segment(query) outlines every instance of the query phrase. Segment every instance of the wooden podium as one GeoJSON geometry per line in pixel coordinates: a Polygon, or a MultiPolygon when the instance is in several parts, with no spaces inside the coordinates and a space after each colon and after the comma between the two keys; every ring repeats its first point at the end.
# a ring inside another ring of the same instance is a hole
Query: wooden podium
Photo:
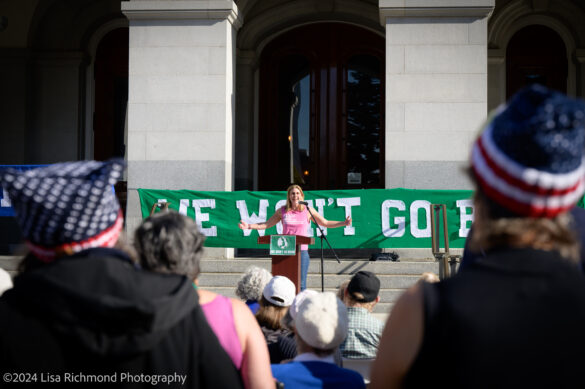
{"type": "MultiPolygon", "coordinates": [[[[280,275],[285,276],[291,280],[295,285],[297,295],[300,291],[300,277],[301,273],[300,268],[301,259],[300,258],[301,254],[300,245],[305,244],[309,245],[314,243],[314,238],[296,235],[296,246],[295,255],[289,256],[276,255],[272,256],[272,269],[271,271],[273,276],[280,275]]],[[[270,244],[271,235],[267,235],[258,237],[258,244],[270,244]]]]}

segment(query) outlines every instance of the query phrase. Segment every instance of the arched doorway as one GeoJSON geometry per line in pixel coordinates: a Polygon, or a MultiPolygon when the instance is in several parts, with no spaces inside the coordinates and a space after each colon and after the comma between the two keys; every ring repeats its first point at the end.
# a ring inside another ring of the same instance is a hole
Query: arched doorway
{"type": "Polygon", "coordinates": [[[128,94],[128,50],[129,44],[128,39],[129,33],[127,28],[118,28],[107,33],[100,42],[97,48],[94,68],[95,94],[94,121],[93,126],[94,134],[94,160],[104,160],[114,157],[125,157],[125,125],[128,94]]]}
{"type": "Polygon", "coordinates": [[[532,25],[523,28],[514,34],[507,47],[506,56],[506,95],[507,99],[524,86],[533,83],[538,83],[566,94],[567,88],[568,64],[565,44],[561,38],[554,30],[542,25],[532,25]]]}
{"type": "Polygon", "coordinates": [[[384,39],[373,32],[351,25],[339,23],[318,23],[295,28],[273,40],[262,52],[260,69],[259,116],[259,190],[282,190],[293,181],[308,189],[384,188],[384,39]]]}
{"type": "MultiPolygon", "coordinates": [[[[124,158],[126,151],[126,124],[128,93],[128,66],[129,31],[127,27],[113,29],[103,37],[97,47],[94,66],[95,102],[93,120],[93,143],[94,147],[93,154],[95,160],[105,160],[115,157],[124,158]]],[[[116,183],[115,191],[124,215],[126,214],[127,194],[127,181],[123,180],[116,183]]]]}

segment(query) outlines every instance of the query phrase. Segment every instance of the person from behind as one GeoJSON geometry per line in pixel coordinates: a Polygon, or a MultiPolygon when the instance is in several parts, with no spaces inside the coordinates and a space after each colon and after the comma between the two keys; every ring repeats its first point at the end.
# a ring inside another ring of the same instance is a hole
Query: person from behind
{"type": "Polygon", "coordinates": [[[0,173],[0,182],[10,197],[18,223],[30,252],[23,260],[13,288],[5,292],[0,299],[0,370],[4,377],[16,373],[39,373],[65,383],[65,373],[75,373],[79,379],[93,375],[119,387],[152,387],[152,378],[164,377],[170,387],[191,388],[211,387],[234,388],[242,387],[239,374],[208,326],[190,281],[178,275],[161,275],[141,270],[133,260],[127,245],[123,251],[120,236],[123,226],[123,216],[112,187],[122,175],[124,164],[120,161],[113,160],[108,162],[86,161],[60,163],[23,172],[8,169],[0,173]]]}
{"type": "MultiPolygon", "coordinates": [[[[262,333],[253,315],[244,303],[200,288],[191,292],[198,295],[201,306],[209,324],[235,366],[240,372],[246,388],[274,388],[274,383],[271,374],[267,348],[263,341],[262,333]]],[[[136,231],[134,242],[143,268],[158,272],[184,275],[196,285],[203,248],[204,237],[193,220],[174,211],[169,210],[156,213],[144,220],[136,231]]],[[[215,374],[222,374],[221,370],[215,374]]]]}
{"type": "Polygon", "coordinates": [[[357,372],[336,366],[333,355],[347,335],[348,325],[347,310],[344,304],[331,292],[316,292],[305,296],[301,302],[296,313],[291,312],[293,318],[292,327],[294,328],[298,354],[290,363],[272,364],[272,371],[275,378],[280,382],[284,383],[284,387],[304,389],[309,388],[365,388],[365,384],[361,375],[357,372]]]}
{"type": "MultiPolygon", "coordinates": [[[[264,288],[262,297],[260,301],[260,308],[256,316],[257,321],[260,326],[269,350],[273,350],[277,343],[280,337],[285,337],[290,334],[290,330],[281,324],[282,319],[286,314],[295,297],[296,292],[296,288],[293,282],[285,276],[278,275],[273,277],[264,288]]],[[[274,351],[272,351],[271,358],[276,358],[274,351]]],[[[276,363],[277,359],[271,360],[271,363],[276,363]]]]}
{"type": "Polygon", "coordinates": [[[374,273],[367,271],[358,271],[351,279],[344,293],[344,301],[347,307],[348,317],[349,320],[347,337],[340,347],[343,358],[358,359],[370,359],[375,358],[378,350],[379,342],[383,330],[384,324],[372,315],[373,310],[375,306],[380,300],[379,292],[380,288],[380,280],[374,273]]]}
{"type": "Polygon", "coordinates": [[[258,301],[261,299],[264,288],[273,276],[268,270],[257,266],[250,266],[237,282],[235,293],[240,299],[244,300],[247,306],[249,307],[253,314],[256,314],[260,306],[258,301]]]}
{"type": "Polygon", "coordinates": [[[476,187],[474,199],[475,213],[471,249],[478,253],[481,247],[486,255],[464,271],[438,283],[417,283],[398,300],[386,324],[378,355],[372,369],[371,388],[424,387],[436,386],[457,388],[496,387],[519,388],[582,387],[581,369],[585,362],[585,282],[579,267],[579,246],[568,211],[582,198],[585,188],[585,103],[538,85],[532,85],[522,90],[491,118],[472,147],[470,175],[476,187]]]}

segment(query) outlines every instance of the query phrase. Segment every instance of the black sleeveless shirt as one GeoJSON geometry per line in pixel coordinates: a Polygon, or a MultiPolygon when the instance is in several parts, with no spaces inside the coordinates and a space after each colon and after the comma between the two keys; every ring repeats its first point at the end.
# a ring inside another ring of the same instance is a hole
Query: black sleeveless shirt
{"type": "Polygon", "coordinates": [[[577,266],[560,257],[558,253],[529,249],[507,249],[492,252],[456,276],[443,282],[424,285],[424,333],[421,348],[404,382],[404,387],[421,388],[439,384],[452,388],[546,388],[585,387],[585,314],[585,277],[577,266]]]}

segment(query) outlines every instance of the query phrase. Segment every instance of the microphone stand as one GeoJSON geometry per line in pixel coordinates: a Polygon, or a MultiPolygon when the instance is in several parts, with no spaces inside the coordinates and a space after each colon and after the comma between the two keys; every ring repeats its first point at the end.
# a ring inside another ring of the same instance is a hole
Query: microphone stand
{"type": "Polygon", "coordinates": [[[338,257],[324,233],[321,227],[317,222],[308,204],[304,204],[307,208],[308,212],[309,212],[312,219],[315,224],[320,232],[321,248],[321,259],[320,257],[321,265],[321,280],[322,292],[324,292],[324,253],[323,240],[325,240],[333,253],[338,263],[341,263],[338,257]]]}

